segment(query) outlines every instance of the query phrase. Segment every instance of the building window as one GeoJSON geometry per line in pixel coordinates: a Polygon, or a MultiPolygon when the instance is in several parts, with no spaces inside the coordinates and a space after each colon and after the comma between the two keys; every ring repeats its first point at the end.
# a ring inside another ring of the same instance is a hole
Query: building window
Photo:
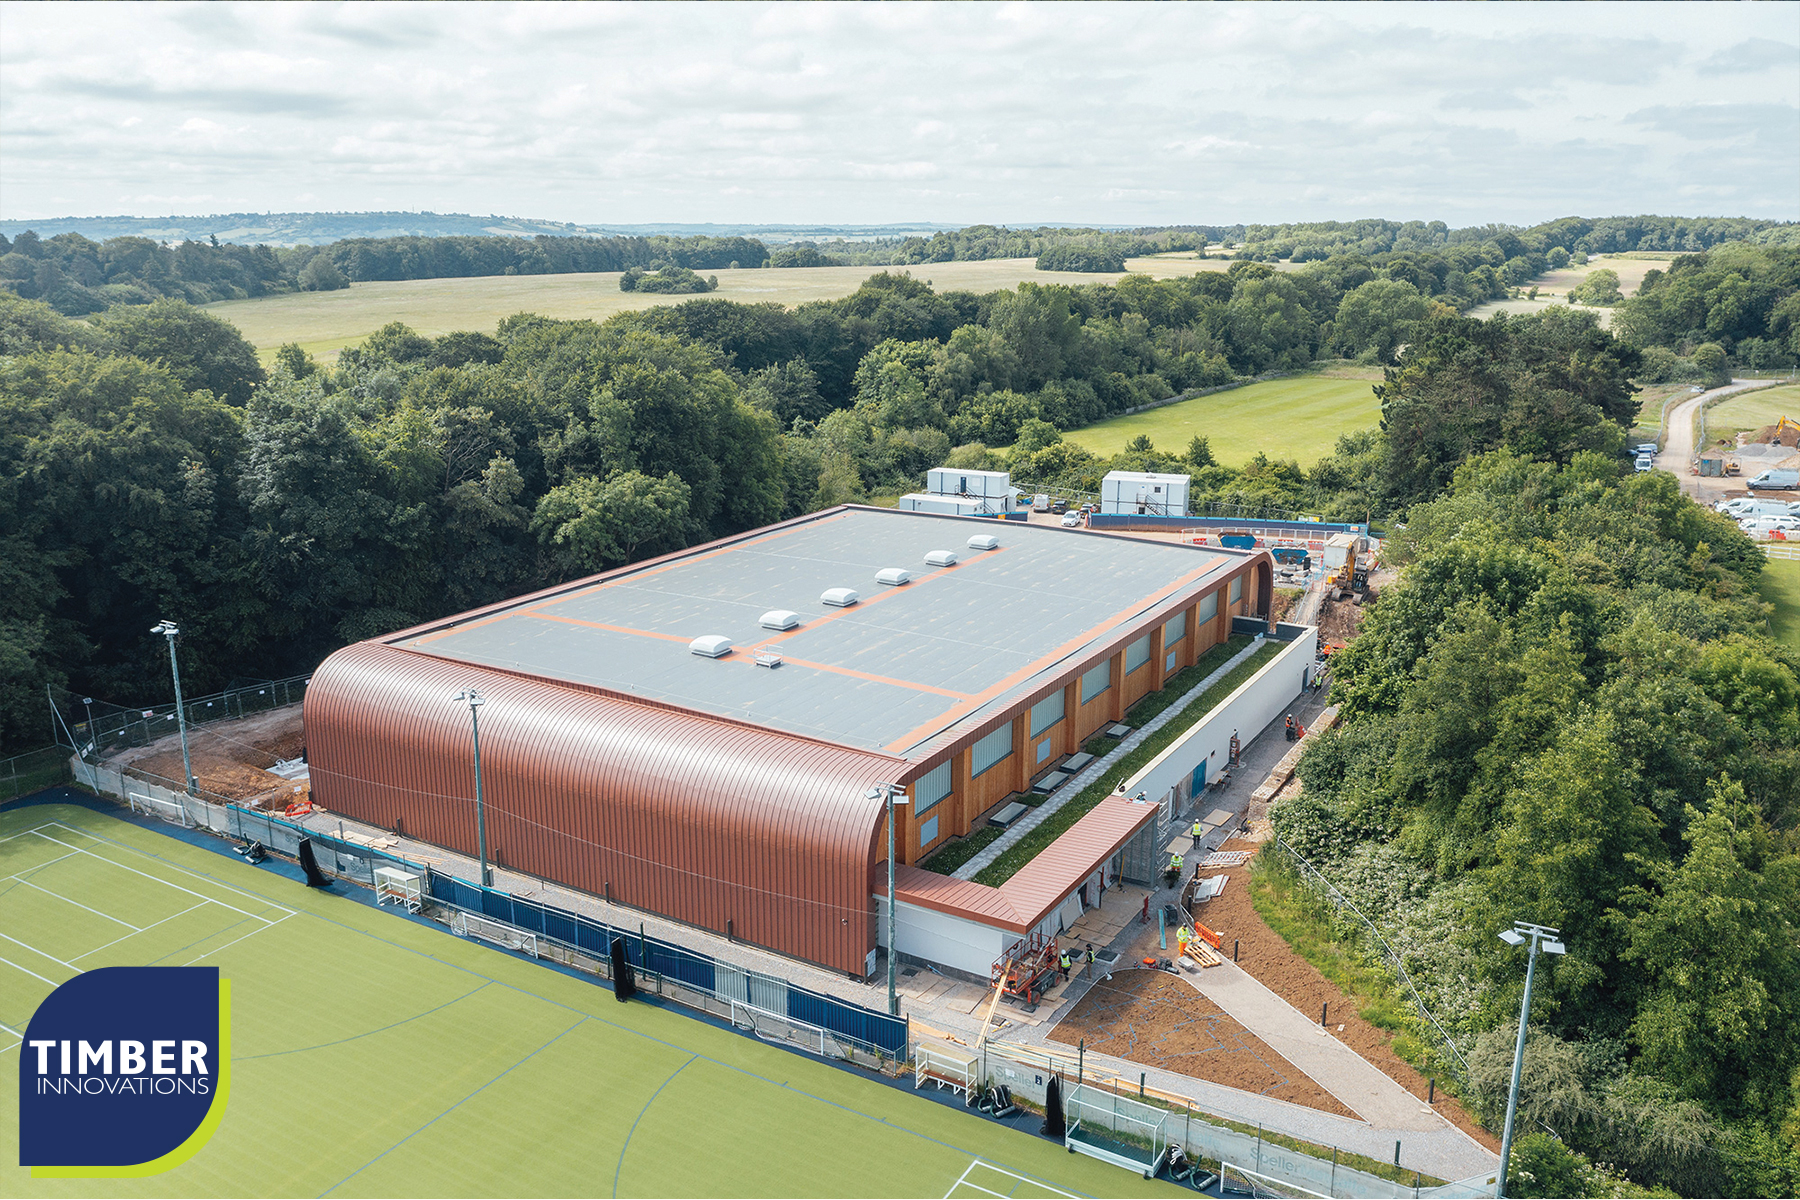
{"type": "Polygon", "coordinates": [[[1065,691],[1058,689],[1032,707],[1030,717],[1030,736],[1036,737],[1063,719],[1065,715],[1065,691]]]}
{"type": "Polygon", "coordinates": [[[921,822],[919,828],[919,844],[921,849],[925,848],[937,839],[939,818],[934,816],[921,822]]]}
{"type": "Polygon", "coordinates": [[[1243,578],[1241,575],[1231,580],[1230,584],[1229,603],[1234,604],[1238,603],[1242,598],[1243,592],[1243,578]]]}
{"type": "Polygon", "coordinates": [[[1111,687],[1111,662],[1110,658],[1096,665],[1081,677],[1081,703],[1085,704],[1111,687]]]}
{"type": "Polygon", "coordinates": [[[1170,646],[1179,641],[1185,636],[1187,629],[1187,614],[1185,610],[1165,623],[1163,636],[1164,646],[1170,646]]]}
{"type": "Polygon", "coordinates": [[[1218,592],[1214,591],[1201,600],[1197,607],[1197,620],[1203,623],[1216,617],[1218,609],[1218,592]]]}
{"type": "Polygon", "coordinates": [[[916,814],[922,814],[949,796],[952,790],[952,764],[949,759],[937,767],[918,778],[914,785],[913,794],[916,814]]]}
{"type": "Polygon", "coordinates": [[[1147,634],[1128,645],[1125,655],[1125,671],[1129,674],[1148,662],[1150,656],[1152,635],[1147,634]]]}
{"type": "Polygon", "coordinates": [[[1167,656],[1165,664],[1165,673],[1173,673],[1176,669],[1178,656],[1177,652],[1171,651],[1167,656]]]}
{"type": "Polygon", "coordinates": [[[1008,722],[976,742],[972,750],[971,776],[978,776],[1009,757],[1013,749],[1013,725],[1008,722]]]}
{"type": "Polygon", "coordinates": [[[1041,764],[1050,756],[1054,747],[1054,739],[1046,739],[1039,744],[1036,759],[1037,763],[1041,764]]]}

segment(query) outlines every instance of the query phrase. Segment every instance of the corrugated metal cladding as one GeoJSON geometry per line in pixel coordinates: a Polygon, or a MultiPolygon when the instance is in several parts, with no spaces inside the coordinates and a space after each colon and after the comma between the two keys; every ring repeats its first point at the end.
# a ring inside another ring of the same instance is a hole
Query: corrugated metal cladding
{"type": "Polygon", "coordinates": [[[906,766],[901,760],[757,729],[749,725],[366,642],[333,653],[315,672],[306,692],[304,724],[314,798],[328,809],[474,856],[476,836],[469,710],[451,696],[470,685],[481,691],[482,779],[491,860],[500,865],[723,933],[785,954],[860,976],[876,939],[870,894],[884,803],[864,797],[873,783],[895,779],[906,766]]]}

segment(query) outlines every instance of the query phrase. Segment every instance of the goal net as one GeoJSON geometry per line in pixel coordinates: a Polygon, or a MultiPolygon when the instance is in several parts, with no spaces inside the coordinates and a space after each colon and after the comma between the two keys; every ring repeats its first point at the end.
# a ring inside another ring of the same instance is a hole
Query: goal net
{"type": "Polygon", "coordinates": [[[462,936],[484,941],[513,950],[517,950],[538,958],[537,935],[506,924],[473,914],[458,912],[452,922],[452,930],[462,936]]]}
{"type": "Polygon", "coordinates": [[[128,793],[128,804],[132,811],[152,815],[171,822],[179,824],[185,828],[192,827],[195,823],[182,803],[138,793],[128,793]]]}
{"type": "Polygon", "coordinates": [[[731,1019],[734,1027],[752,1033],[760,1039],[788,1044],[825,1057],[828,1053],[826,1030],[808,1023],[781,1016],[738,1000],[731,1000],[731,1019]]]}

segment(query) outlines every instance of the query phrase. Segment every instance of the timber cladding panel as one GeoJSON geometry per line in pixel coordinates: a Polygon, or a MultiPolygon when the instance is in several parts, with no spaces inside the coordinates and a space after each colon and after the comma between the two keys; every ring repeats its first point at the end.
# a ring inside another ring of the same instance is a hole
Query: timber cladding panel
{"type": "Polygon", "coordinates": [[[885,805],[864,795],[875,782],[897,779],[907,764],[889,757],[762,730],[750,725],[372,643],[362,643],[333,654],[311,679],[304,710],[313,795],[325,808],[473,856],[477,852],[472,741],[468,707],[451,697],[470,685],[481,691],[482,781],[491,862],[511,870],[548,879],[720,933],[729,931],[739,939],[861,977],[874,941],[868,901],[885,805]]]}

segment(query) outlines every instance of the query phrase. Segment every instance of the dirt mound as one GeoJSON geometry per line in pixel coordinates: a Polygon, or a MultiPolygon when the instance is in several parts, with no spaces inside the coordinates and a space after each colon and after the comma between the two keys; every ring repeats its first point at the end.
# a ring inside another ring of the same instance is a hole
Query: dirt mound
{"type": "Polygon", "coordinates": [[[1133,969],[1113,972],[1110,978],[1097,982],[1049,1034],[1051,1039],[1073,1045],[1084,1039],[1089,1049],[1184,1075],[1299,1104],[1351,1119],[1360,1119],[1305,1074],[1184,981],[1162,970],[1133,969]]]}
{"type": "Polygon", "coordinates": [[[1766,426],[1750,434],[1746,440],[1750,442],[1765,444],[1778,444],[1791,448],[1800,447],[1800,425],[1788,420],[1784,420],[1772,425],[1766,426]]]}

